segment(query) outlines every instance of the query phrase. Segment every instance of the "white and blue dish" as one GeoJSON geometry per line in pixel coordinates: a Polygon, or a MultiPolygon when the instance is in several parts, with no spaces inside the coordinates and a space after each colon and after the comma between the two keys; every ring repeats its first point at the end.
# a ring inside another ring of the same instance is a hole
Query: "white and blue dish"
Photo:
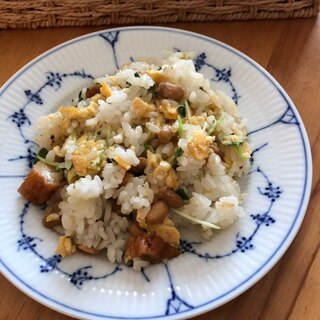
{"type": "Polygon", "coordinates": [[[157,27],[128,27],[100,31],[77,38],[52,49],[32,61],[14,75],[0,90],[0,137],[2,144],[0,163],[1,200],[0,205],[0,268],[2,273],[16,286],[34,299],[51,308],[75,317],[87,319],[186,319],[220,306],[245,291],[267,273],[284,253],[294,238],[304,217],[310,193],[312,167],[309,143],[304,126],[297,110],[288,96],[272,76],[250,58],[225,44],[205,36],[176,29],[157,27]],[[112,265],[102,258],[77,254],[62,260],[54,253],[58,235],[42,226],[41,217],[43,208],[30,204],[20,197],[16,191],[32,165],[38,147],[34,142],[34,124],[39,117],[55,111],[58,106],[69,103],[82,87],[89,85],[93,79],[107,73],[112,73],[119,66],[128,61],[151,56],[162,56],[164,50],[194,51],[196,69],[212,80],[213,85],[231,96],[238,106],[242,116],[248,119],[249,140],[254,146],[250,173],[241,179],[242,190],[248,194],[245,205],[246,217],[240,219],[230,228],[215,235],[209,242],[195,240],[187,235],[181,242],[182,255],[168,262],[149,267],[137,273],[125,265],[112,265]]]}

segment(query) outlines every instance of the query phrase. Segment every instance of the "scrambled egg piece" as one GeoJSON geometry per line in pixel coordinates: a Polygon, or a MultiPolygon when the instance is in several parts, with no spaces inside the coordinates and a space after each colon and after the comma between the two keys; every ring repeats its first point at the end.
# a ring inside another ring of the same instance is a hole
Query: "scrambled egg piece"
{"type": "Polygon", "coordinates": [[[187,149],[190,154],[195,158],[199,160],[206,159],[209,155],[211,142],[214,140],[214,137],[209,136],[205,133],[201,131],[196,131],[198,132],[193,132],[192,139],[192,140],[187,143],[187,149]]]}
{"type": "Polygon", "coordinates": [[[155,154],[148,150],[147,153],[147,166],[148,166],[154,169],[155,168],[156,168],[161,160],[161,156],[159,154],[155,154]]]}
{"type": "Polygon", "coordinates": [[[177,109],[175,106],[171,105],[169,101],[163,99],[159,107],[159,111],[163,113],[165,118],[171,120],[176,120],[177,118],[177,109]]]}
{"type": "Polygon", "coordinates": [[[162,223],[157,225],[148,226],[148,231],[153,232],[155,232],[158,236],[162,238],[163,241],[173,246],[178,247],[180,242],[180,233],[176,228],[173,223],[170,219],[166,217],[162,223]]]}
{"type": "Polygon", "coordinates": [[[191,124],[196,125],[200,125],[205,121],[205,117],[201,116],[192,116],[191,119],[191,124]]]}
{"type": "Polygon", "coordinates": [[[141,208],[137,210],[137,212],[136,219],[140,227],[146,230],[151,233],[155,232],[158,236],[162,238],[163,241],[175,247],[178,247],[180,242],[180,233],[174,225],[174,224],[167,216],[162,223],[153,225],[148,225],[145,220],[145,215],[141,209],[141,208]]]}
{"type": "Polygon", "coordinates": [[[63,118],[62,125],[62,129],[66,132],[69,127],[72,120],[84,121],[85,120],[93,117],[97,114],[98,110],[98,103],[94,101],[91,101],[88,107],[83,108],[79,108],[71,106],[72,107],[67,107],[61,106],[58,111],[62,114],[63,118]]]}
{"type": "Polygon", "coordinates": [[[156,169],[155,167],[155,169],[153,173],[155,177],[159,180],[160,185],[165,185],[170,188],[175,189],[177,189],[179,185],[178,179],[175,171],[174,171],[169,163],[165,161],[161,161],[156,169]]]}
{"type": "Polygon", "coordinates": [[[91,175],[97,173],[100,169],[100,164],[103,160],[102,158],[104,153],[104,149],[105,143],[103,140],[94,141],[90,140],[88,141],[86,135],[82,135],[77,141],[77,148],[73,151],[72,156],[72,161],[76,175],[81,176],[91,175]]]}
{"type": "Polygon", "coordinates": [[[70,238],[66,236],[61,236],[59,239],[58,244],[55,252],[63,257],[70,255],[76,251],[76,247],[75,246],[72,242],[71,238],[70,238]]]}
{"type": "Polygon", "coordinates": [[[112,86],[116,86],[120,84],[119,83],[117,77],[113,75],[114,76],[110,75],[108,77],[108,75],[106,76],[111,83],[112,86]]]}
{"type": "Polygon", "coordinates": [[[162,125],[166,123],[166,120],[163,114],[162,113],[158,113],[156,117],[155,116],[154,121],[155,125],[156,125],[160,127],[162,127],[162,125]]]}
{"type": "Polygon", "coordinates": [[[166,186],[173,189],[177,189],[179,185],[178,179],[177,175],[175,171],[167,161],[163,161],[160,155],[154,154],[148,150],[147,157],[147,166],[149,169],[147,175],[147,180],[151,183],[155,184],[160,188],[166,186]]]}
{"type": "Polygon", "coordinates": [[[112,93],[111,89],[104,80],[101,85],[102,85],[100,89],[100,93],[104,96],[106,97],[110,97],[112,93]]]}
{"type": "Polygon", "coordinates": [[[135,97],[132,102],[132,106],[131,107],[134,114],[137,118],[148,118],[148,113],[156,110],[154,104],[150,104],[144,101],[140,98],[139,97],[135,97]]]}
{"type": "Polygon", "coordinates": [[[168,77],[164,75],[162,70],[157,70],[159,71],[154,70],[150,70],[146,72],[152,79],[156,84],[160,84],[158,83],[168,81],[168,77]]]}
{"type": "Polygon", "coordinates": [[[141,228],[146,229],[147,229],[148,226],[145,220],[145,218],[146,214],[144,212],[142,208],[138,208],[140,209],[137,209],[136,220],[141,228]]]}
{"type": "Polygon", "coordinates": [[[114,159],[120,167],[121,167],[127,171],[128,170],[131,168],[131,165],[126,162],[119,156],[115,156],[114,159]]]}
{"type": "Polygon", "coordinates": [[[100,100],[104,98],[102,94],[100,93],[95,94],[93,97],[90,98],[92,102],[94,102],[98,103],[98,100],[100,100]]]}

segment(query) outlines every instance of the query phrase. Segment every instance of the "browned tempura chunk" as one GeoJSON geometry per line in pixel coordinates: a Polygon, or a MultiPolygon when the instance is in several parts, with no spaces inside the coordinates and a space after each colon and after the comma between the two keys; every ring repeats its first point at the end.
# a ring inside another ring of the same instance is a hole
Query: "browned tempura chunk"
{"type": "Polygon", "coordinates": [[[137,222],[133,222],[129,227],[129,231],[131,235],[137,237],[135,236],[139,236],[145,233],[145,230],[141,228],[137,222]]]}
{"type": "Polygon", "coordinates": [[[61,186],[63,179],[63,174],[56,171],[55,172],[54,168],[47,165],[39,161],[33,167],[19,188],[18,191],[23,197],[32,202],[38,204],[42,204],[48,201],[51,197],[54,192],[61,186]]]}
{"type": "Polygon", "coordinates": [[[158,263],[166,259],[172,258],[178,256],[180,252],[177,248],[171,246],[163,241],[160,237],[153,233],[151,234],[145,233],[136,237],[132,236],[128,239],[127,246],[125,252],[125,260],[128,261],[132,260],[134,258],[139,258],[143,260],[147,261],[151,263],[158,263]]]}
{"type": "Polygon", "coordinates": [[[87,89],[86,94],[86,98],[90,98],[94,96],[96,94],[100,93],[101,84],[95,83],[97,84],[95,84],[87,89]]]}

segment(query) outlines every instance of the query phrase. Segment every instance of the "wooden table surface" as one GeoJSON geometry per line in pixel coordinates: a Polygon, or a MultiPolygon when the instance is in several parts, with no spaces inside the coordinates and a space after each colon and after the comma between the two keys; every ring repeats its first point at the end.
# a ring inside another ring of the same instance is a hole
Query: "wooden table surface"
{"type": "MultiPolygon", "coordinates": [[[[287,92],[297,107],[306,127],[309,136],[313,157],[313,182],[309,207],[299,233],[283,257],[267,275],[249,290],[234,300],[215,310],[194,318],[198,320],[268,319],[277,320],[285,319],[296,320],[300,319],[315,320],[320,319],[320,235],[320,66],[320,15],[316,18],[296,20],[232,22],[198,23],[172,24],[167,26],[180,28],[200,33],[220,40],[244,52],[264,67],[277,79],[287,92]]],[[[77,27],[73,28],[65,28],[30,30],[0,30],[0,85],[31,59],[54,46],[72,38],[101,29],[104,27],[77,27]]],[[[19,320],[66,320],[71,318],[49,309],[27,297],[0,275],[0,319],[19,320]]]]}

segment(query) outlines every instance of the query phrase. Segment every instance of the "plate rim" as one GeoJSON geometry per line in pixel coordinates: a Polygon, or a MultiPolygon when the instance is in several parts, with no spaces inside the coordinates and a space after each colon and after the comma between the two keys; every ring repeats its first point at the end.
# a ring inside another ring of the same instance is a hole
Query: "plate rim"
{"type": "Polygon", "coordinates": [[[176,28],[157,26],[129,26],[127,27],[117,27],[108,29],[104,29],[79,36],[59,44],[44,52],[37,56],[17,71],[4,83],[0,89],[0,98],[5,92],[14,82],[18,78],[31,67],[53,53],[68,46],[106,32],[123,31],[136,31],[134,30],[169,32],[177,33],[198,38],[205,41],[215,44],[235,54],[256,68],[274,87],[291,108],[299,122],[299,132],[301,137],[305,160],[304,164],[305,178],[304,176],[303,190],[299,205],[293,221],[286,235],[269,258],[251,275],[233,288],[212,300],[205,302],[191,310],[183,311],[176,314],[142,317],[123,317],[97,314],[72,307],[57,301],[53,298],[48,297],[30,286],[22,279],[11,271],[9,267],[4,263],[0,256],[0,271],[15,287],[34,300],[52,309],[65,314],[83,319],[85,315],[101,319],[184,319],[202,314],[225,304],[238,296],[250,288],[265,276],[282,257],[295,238],[299,230],[305,216],[311,192],[313,167],[312,166],[312,157],[309,139],[303,122],[297,108],[286,92],[274,77],[265,69],[250,57],[237,49],[223,42],[211,37],[198,33],[187,30],[176,28]]]}

